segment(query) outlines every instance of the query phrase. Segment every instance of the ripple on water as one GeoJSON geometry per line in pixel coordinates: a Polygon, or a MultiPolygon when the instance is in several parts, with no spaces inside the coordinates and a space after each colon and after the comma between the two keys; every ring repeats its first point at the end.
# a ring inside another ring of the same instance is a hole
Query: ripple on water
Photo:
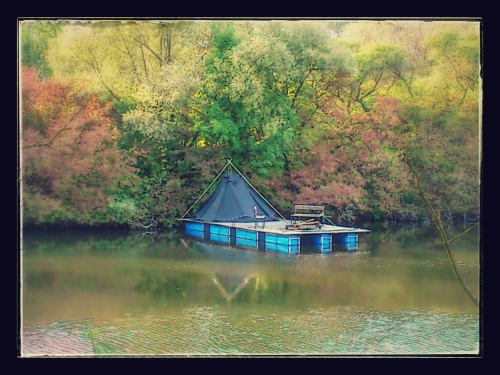
{"type": "MultiPolygon", "coordinates": [[[[146,354],[294,354],[427,354],[477,352],[479,347],[479,323],[477,315],[436,313],[415,311],[404,311],[398,314],[394,313],[369,311],[349,312],[345,309],[334,309],[310,310],[306,313],[291,315],[280,314],[279,319],[272,315],[248,315],[248,319],[234,318],[226,311],[220,311],[216,308],[203,306],[185,309],[180,316],[137,318],[130,317],[113,321],[91,322],[95,343],[103,343],[112,348],[113,353],[146,354]]],[[[93,354],[93,346],[85,324],[68,321],[38,325],[34,328],[26,326],[23,331],[23,355],[70,354],[93,354]]]]}

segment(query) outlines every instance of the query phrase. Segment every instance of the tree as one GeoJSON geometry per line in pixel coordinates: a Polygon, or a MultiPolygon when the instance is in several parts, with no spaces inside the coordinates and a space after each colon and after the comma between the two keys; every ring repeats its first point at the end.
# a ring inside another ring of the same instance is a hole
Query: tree
{"type": "Polygon", "coordinates": [[[182,65],[190,70],[200,62],[208,47],[210,36],[205,23],[185,22],[148,22],[132,21],[125,23],[110,21],[97,21],[92,23],[73,23],[65,26],[62,33],[49,49],[49,61],[57,77],[74,77],[85,82],[88,90],[110,96],[117,102],[131,107],[137,102],[141,102],[144,91],[154,90],[164,81],[172,78],[171,66],[175,66],[177,72],[182,65]]]}
{"type": "Polygon", "coordinates": [[[106,115],[115,126],[117,147],[135,159],[136,172],[134,222],[139,226],[172,225],[222,165],[224,158],[230,158],[270,198],[287,210],[296,199],[319,200],[340,212],[348,207],[378,218],[391,215],[404,219],[427,214],[410,182],[411,174],[398,153],[404,148],[416,168],[429,199],[446,214],[475,212],[478,208],[477,159],[479,138],[478,127],[479,72],[477,68],[479,45],[478,33],[470,23],[452,22],[280,22],[102,21],[59,24],[48,20],[43,26],[39,39],[34,31],[24,35],[31,38],[22,53],[39,57],[24,60],[50,70],[54,80],[45,81],[47,97],[33,100],[34,107],[24,112],[24,126],[38,137],[27,150],[59,151],[59,142],[71,133],[64,126],[48,128],[49,118],[71,119],[79,107],[86,112],[83,100],[97,94],[98,101],[113,111],[106,115]],[[68,101],[68,109],[47,96],[51,95],[68,101]]]}
{"type": "Polygon", "coordinates": [[[398,115],[399,103],[395,99],[379,98],[374,105],[374,111],[367,113],[350,114],[344,109],[348,106],[341,107],[332,103],[333,94],[322,97],[321,110],[333,120],[322,130],[315,146],[299,155],[300,165],[291,174],[290,184],[297,193],[295,198],[297,202],[325,203],[340,214],[347,209],[367,212],[388,214],[399,210],[402,192],[408,185],[408,178],[399,164],[395,161],[392,153],[388,146],[397,142],[396,130],[401,121],[398,115]]]}
{"type": "Polygon", "coordinates": [[[465,105],[472,109],[477,108],[479,74],[480,70],[479,61],[479,36],[477,30],[469,30],[460,33],[455,30],[444,30],[429,38],[428,44],[431,48],[431,59],[437,66],[437,70],[443,79],[440,86],[450,95],[450,99],[460,108],[465,105]],[[470,97],[470,102],[467,104],[466,98],[470,97]]]}
{"type": "Polygon", "coordinates": [[[297,119],[292,107],[293,99],[286,93],[290,80],[288,76],[292,63],[287,49],[279,40],[255,36],[240,43],[231,27],[222,28],[217,25],[214,29],[213,50],[206,60],[203,86],[199,92],[203,102],[202,114],[196,124],[196,128],[207,145],[219,147],[226,150],[225,154],[240,165],[249,164],[251,169],[267,175],[267,167],[282,167],[285,153],[290,142],[297,119]]]}
{"type": "Polygon", "coordinates": [[[52,75],[52,70],[49,66],[47,59],[47,51],[50,38],[56,38],[62,31],[61,27],[66,22],[62,21],[57,21],[53,22],[49,21],[23,21],[20,28],[21,34],[21,62],[23,66],[36,68],[40,77],[48,77],[52,75]]]}
{"type": "Polygon", "coordinates": [[[72,222],[86,224],[91,224],[112,222],[125,223],[134,212],[134,203],[127,192],[133,185],[134,181],[130,159],[116,147],[117,130],[109,116],[110,104],[104,105],[94,96],[83,96],[72,91],[71,85],[59,81],[53,78],[39,80],[37,71],[33,68],[26,68],[22,70],[23,118],[22,158],[23,178],[23,215],[25,222],[44,222],[53,223],[72,222]],[[118,218],[112,210],[118,208],[122,204],[118,218]],[[124,210],[128,210],[128,215],[123,216],[124,210]]]}
{"type": "Polygon", "coordinates": [[[419,107],[408,107],[403,119],[405,127],[400,136],[402,144],[401,148],[405,153],[407,158],[418,172],[420,181],[425,188],[427,197],[432,202],[436,210],[451,215],[455,213],[469,213],[478,214],[479,208],[479,133],[478,114],[463,114],[455,108],[436,109],[432,110],[419,107]]]}
{"type": "Polygon", "coordinates": [[[206,61],[204,80],[201,96],[205,103],[203,116],[197,125],[201,132],[201,136],[208,144],[227,147],[227,156],[232,158],[237,163],[246,163],[248,157],[243,158],[239,155],[249,155],[250,159],[248,169],[264,176],[268,176],[288,168],[289,161],[293,158],[296,141],[302,138],[302,130],[317,108],[314,104],[318,95],[314,83],[323,73],[335,71],[345,66],[346,56],[337,49],[331,49],[330,40],[326,34],[319,29],[304,24],[288,25],[276,22],[268,24],[254,24],[246,38],[240,41],[237,32],[228,27],[215,28],[212,50],[206,61]]]}
{"type": "Polygon", "coordinates": [[[356,54],[357,66],[358,64],[357,72],[353,77],[353,81],[349,88],[351,99],[360,104],[365,112],[370,110],[371,108],[367,101],[372,100],[379,94],[383,87],[387,87],[385,91],[387,93],[397,81],[401,81],[405,86],[410,96],[413,96],[411,85],[414,78],[414,74],[413,70],[406,60],[404,51],[397,47],[392,45],[377,42],[361,46],[356,54]]]}

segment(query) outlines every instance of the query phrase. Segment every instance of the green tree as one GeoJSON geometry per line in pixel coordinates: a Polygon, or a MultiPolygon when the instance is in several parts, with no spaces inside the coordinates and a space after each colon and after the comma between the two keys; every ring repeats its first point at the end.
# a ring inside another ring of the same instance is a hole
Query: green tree
{"type": "Polygon", "coordinates": [[[471,109],[477,108],[478,102],[478,94],[480,70],[479,61],[479,36],[477,30],[469,30],[462,32],[443,30],[432,37],[428,39],[428,44],[431,48],[430,57],[434,64],[436,64],[436,70],[443,79],[440,86],[449,96],[451,101],[457,104],[459,108],[465,105],[471,109]]]}
{"type": "Polygon", "coordinates": [[[275,38],[254,36],[240,43],[230,26],[221,28],[217,25],[214,29],[213,48],[206,61],[203,85],[199,93],[203,101],[202,114],[196,125],[201,137],[207,145],[221,147],[227,157],[231,157],[237,164],[249,166],[251,170],[267,175],[267,167],[283,168],[285,155],[293,138],[294,129],[297,123],[297,117],[293,108],[293,98],[287,94],[291,79],[289,75],[292,64],[291,56],[285,45],[275,38]]]}
{"type": "Polygon", "coordinates": [[[65,21],[24,21],[20,24],[21,40],[21,62],[23,66],[36,68],[40,77],[50,77],[52,74],[52,70],[49,66],[47,58],[48,43],[50,38],[56,38],[62,31],[62,26],[65,21]]]}

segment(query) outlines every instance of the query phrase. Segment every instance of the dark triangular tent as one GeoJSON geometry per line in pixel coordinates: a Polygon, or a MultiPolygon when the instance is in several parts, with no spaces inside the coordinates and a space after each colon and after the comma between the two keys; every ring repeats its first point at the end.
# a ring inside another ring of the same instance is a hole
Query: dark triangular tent
{"type": "Polygon", "coordinates": [[[273,221],[278,220],[276,212],[260,197],[256,194],[248,184],[244,181],[240,175],[232,173],[224,173],[216,191],[194,215],[194,219],[207,222],[255,222],[255,212],[257,212],[257,217],[260,217],[259,221],[273,221]],[[253,209],[256,205],[257,210],[253,209]]]}
{"type": "MultiPolygon", "coordinates": [[[[229,160],[225,167],[212,183],[213,184],[222,173],[227,166],[231,164],[238,173],[224,173],[216,190],[212,195],[194,214],[191,220],[207,222],[235,222],[276,221],[282,219],[282,215],[271,206],[250,184],[229,160]]],[[[183,215],[183,219],[194,205],[183,215]]],[[[204,193],[197,199],[199,200],[206,193],[204,193]]]]}

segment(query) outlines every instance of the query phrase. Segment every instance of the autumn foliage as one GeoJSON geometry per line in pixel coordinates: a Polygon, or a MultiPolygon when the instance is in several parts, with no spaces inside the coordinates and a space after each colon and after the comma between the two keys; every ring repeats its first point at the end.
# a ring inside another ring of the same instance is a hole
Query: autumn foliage
{"type": "Polygon", "coordinates": [[[83,96],[71,90],[71,85],[52,78],[39,80],[35,68],[25,68],[22,72],[22,89],[23,105],[22,109],[23,141],[22,157],[23,173],[23,211],[26,221],[37,223],[44,222],[57,223],[68,221],[79,223],[92,224],[110,221],[110,203],[120,198],[113,193],[120,189],[124,189],[132,183],[134,170],[131,166],[132,160],[116,147],[115,143],[118,132],[109,114],[112,105],[101,103],[96,96],[83,96]]]}
{"type": "Polygon", "coordinates": [[[327,214],[343,224],[361,216],[374,219],[415,220],[429,215],[422,203],[405,160],[409,159],[419,174],[425,193],[443,215],[477,216],[479,209],[480,84],[478,23],[470,22],[339,22],[335,21],[259,22],[138,22],[116,23],[96,22],[78,25],[62,21],[49,28],[50,23],[35,23],[22,30],[22,149],[24,221],[38,223],[126,223],[136,228],[172,227],[217,174],[228,157],[285,216],[297,203],[326,205],[327,214]]]}

